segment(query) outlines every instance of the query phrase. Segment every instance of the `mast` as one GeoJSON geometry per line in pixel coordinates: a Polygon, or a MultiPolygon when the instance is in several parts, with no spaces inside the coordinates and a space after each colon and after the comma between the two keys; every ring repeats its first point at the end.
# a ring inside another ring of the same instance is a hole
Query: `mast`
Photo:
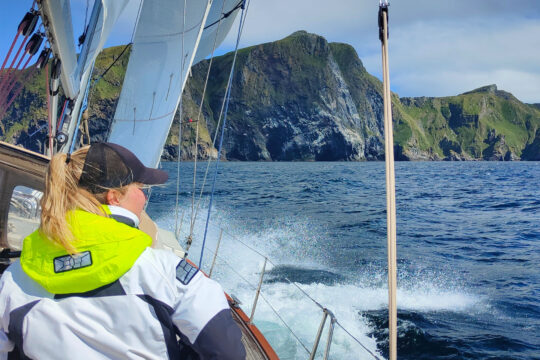
{"type": "Polygon", "coordinates": [[[49,150],[51,155],[57,152],[71,152],[77,140],[76,135],[82,110],[84,110],[88,93],[88,86],[92,73],[94,61],[103,47],[113,27],[129,0],[95,0],[80,56],[77,58],[75,46],[73,42],[73,29],[70,4],[70,0],[39,0],[40,10],[44,26],[55,58],[56,68],[54,74],[56,75],[48,86],[54,94],[51,106],[51,130],[50,135],[56,139],[56,145],[49,150]],[[61,120],[57,122],[57,100],[58,78],[60,79],[67,101],[61,120]],[[56,129],[56,124],[61,125],[56,129]]]}
{"type": "Polygon", "coordinates": [[[382,47],[383,81],[384,93],[384,120],[385,142],[386,187],[387,199],[387,240],[388,262],[388,296],[389,300],[388,304],[389,318],[389,360],[395,360],[397,357],[397,307],[396,298],[397,278],[396,273],[397,269],[396,252],[396,210],[395,187],[394,155],[393,140],[393,126],[391,106],[391,97],[389,76],[388,55],[388,7],[389,5],[387,0],[380,0],[378,17],[379,25],[379,37],[381,41],[382,47]]]}

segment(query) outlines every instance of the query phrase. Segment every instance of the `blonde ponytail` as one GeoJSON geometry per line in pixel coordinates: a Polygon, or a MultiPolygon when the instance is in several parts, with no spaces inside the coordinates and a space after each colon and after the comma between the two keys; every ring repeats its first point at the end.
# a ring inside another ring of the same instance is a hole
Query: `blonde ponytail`
{"type": "Polygon", "coordinates": [[[79,209],[99,215],[103,216],[107,216],[97,198],[92,194],[86,190],[78,186],[78,182],[82,172],[89,145],[76,151],[69,156],[63,153],[56,154],[51,159],[46,179],[46,188],[41,203],[42,208],[40,230],[43,235],[65,248],[67,252],[73,254],[77,252],[76,248],[72,244],[74,237],[71,229],[66,218],[71,210],[79,209]]]}

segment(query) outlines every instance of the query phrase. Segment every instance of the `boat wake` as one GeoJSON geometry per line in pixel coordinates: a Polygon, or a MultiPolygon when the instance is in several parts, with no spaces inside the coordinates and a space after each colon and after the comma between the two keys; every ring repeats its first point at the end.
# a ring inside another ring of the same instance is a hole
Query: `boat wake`
{"type": "MultiPolygon", "coordinates": [[[[236,220],[231,220],[226,212],[216,210],[212,222],[221,226],[209,226],[202,268],[206,273],[210,272],[217,243],[222,229],[223,234],[212,275],[229,294],[240,300],[247,315],[251,315],[257,287],[264,262],[264,256],[268,257],[261,295],[256,305],[254,321],[264,334],[282,359],[305,359],[312,349],[323,314],[317,303],[331,310],[340,324],[335,327],[330,353],[333,359],[373,359],[371,355],[356,342],[350,335],[357,339],[370,351],[383,358],[387,353],[387,304],[388,298],[385,269],[378,269],[368,264],[357,272],[344,274],[339,269],[332,267],[321,255],[324,249],[318,248],[320,233],[307,224],[290,222],[268,225],[256,231],[236,220]]],[[[439,274],[431,278],[421,274],[401,274],[398,289],[399,324],[398,328],[401,346],[411,343],[423,342],[427,344],[432,340],[422,329],[430,325],[424,314],[446,312],[455,314],[487,311],[485,299],[469,292],[439,274]]],[[[204,219],[198,219],[194,228],[194,241],[188,257],[198,264],[204,229],[204,219]]],[[[174,231],[174,217],[164,213],[157,221],[159,226],[174,231]]],[[[323,355],[326,345],[329,321],[327,321],[318,350],[318,357],[323,355]]],[[[185,237],[189,231],[189,219],[182,221],[181,237],[185,237]]]]}

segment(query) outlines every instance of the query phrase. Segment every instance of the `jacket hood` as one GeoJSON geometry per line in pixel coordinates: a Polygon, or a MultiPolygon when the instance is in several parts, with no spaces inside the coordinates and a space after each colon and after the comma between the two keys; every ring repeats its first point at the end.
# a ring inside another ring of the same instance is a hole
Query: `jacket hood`
{"type": "MultiPolygon", "coordinates": [[[[116,220],[79,210],[74,210],[67,217],[75,239],[73,244],[79,253],[72,256],[68,254],[64,248],[50,240],[37,230],[24,239],[21,255],[21,266],[25,273],[51,293],[59,294],[83,293],[114,282],[127,272],[146,248],[150,246],[152,242],[151,237],[139,230],[118,222],[116,220]]],[[[104,209],[109,213],[108,207],[104,209]]]]}

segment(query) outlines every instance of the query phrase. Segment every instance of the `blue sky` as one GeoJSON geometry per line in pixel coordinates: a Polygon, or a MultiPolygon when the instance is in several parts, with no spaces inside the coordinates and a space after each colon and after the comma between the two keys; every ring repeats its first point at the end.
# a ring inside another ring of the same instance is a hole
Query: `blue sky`
{"type": "MultiPolygon", "coordinates": [[[[507,0],[395,0],[390,2],[390,69],[392,90],[402,96],[446,96],[455,95],[487,84],[497,84],[499,89],[509,91],[522,101],[530,103],[540,103],[540,0],[511,1],[507,0]]],[[[298,30],[304,30],[324,36],[328,41],[349,43],[354,46],[368,71],[381,79],[380,43],[377,32],[377,0],[251,0],[242,40],[241,47],[280,39],[298,30]]],[[[31,4],[30,0],[11,0],[8,5],[4,2],[1,14],[0,29],[3,37],[0,41],[0,57],[5,55],[19,21],[31,4]]],[[[127,9],[109,41],[109,45],[118,45],[128,42],[133,28],[132,23],[138,8],[138,0],[134,0],[127,9]]],[[[87,0],[73,0],[71,9],[76,13],[74,30],[76,37],[81,33],[87,0]]],[[[236,25],[222,46],[220,52],[231,50],[234,45],[236,25]]]]}

